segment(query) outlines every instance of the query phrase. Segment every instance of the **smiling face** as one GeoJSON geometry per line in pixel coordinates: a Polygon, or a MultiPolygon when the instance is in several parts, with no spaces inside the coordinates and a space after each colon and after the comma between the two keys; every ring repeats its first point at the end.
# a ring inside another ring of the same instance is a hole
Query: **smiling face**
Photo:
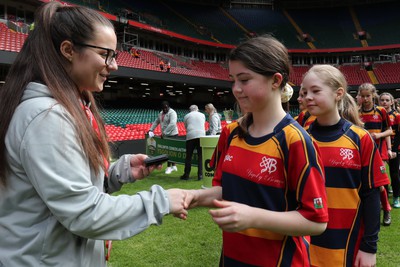
{"type": "MultiPolygon", "coordinates": [[[[254,112],[263,109],[271,99],[273,93],[272,88],[273,79],[269,78],[257,73],[252,71],[247,68],[239,61],[229,61],[229,68],[230,76],[232,83],[232,92],[241,108],[249,112],[254,112]]],[[[278,89],[278,93],[274,92],[280,97],[280,92],[278,89]]]]}
{"type": "MultiPolygon", "coordinates": [[[[103,49],[83,46],[79,47],[77,46],[72,49],[70,61],[71,61],[70,71],[70,76],[81,91],[87,90],[94,92],[99,92],[103,90],[104,83],[111,72],[118,69],[116,61],[114,60],[107,66],[105,62],[107,55],[107,51],[103,49]]],[[[112,28],[104,26],[97,26],[94,34],[95,38],[86,42],[87,45],[90,45],[115,50],[117,43],[116,36],[112,28]]]]}
{"type": "Polygon", "coordinates": [[[334,90],[327,85],[313,72],[309,72],[304,78],[302,84],[302,91],[304,95],[303,101],[305,102],[308,111],[313,115],[318,117],[325,118],[336,117],[338,113],[337,102],[339,100],[341,92],[340,89],[334,90]]]}

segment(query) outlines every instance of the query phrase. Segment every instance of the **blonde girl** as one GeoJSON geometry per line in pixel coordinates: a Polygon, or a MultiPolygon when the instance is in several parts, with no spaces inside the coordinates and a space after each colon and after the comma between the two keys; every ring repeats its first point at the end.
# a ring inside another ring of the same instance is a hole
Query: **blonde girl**
{"type": "MultiPolygon", "coordinates": [[[[385,108],[377,105],[375,103],[378,98],[377,92],[375,86],[370,83],[365,83],[359,86],[358,93],[361,99],[361,106],[359,110],[360,119],[364,122],[364,127],[371,135],[378,147],[381,156],[384,161],[388,161],[391,155],[389,149],[391,146],[391,141],[390,137],[392,133],[389,117],[385,108]]],[[[381,197],[380,195],[383,211],[383,225],[388,227],[391,223],[391,207],[389,203],[386,187],[381,187],[381,197]]]]}
{"type": "Polygon", "coordinates": [[[375,266],[379,226],[379,186],[388,184],[388,178],[384,171],[384,164],[374,142],[366,130],[361,127],[362,123],[358,116],[358,109],[354,100],[347,92],[347,83],[342,73],[335,67],[328,65],[315,65],[305,74],[302,84],[302,90],[304,90],[304,98],[308,111],[317,118],[310,126],[308,130],[320,149],[326,176],[326,187],[328,199],[329,221],[326,231],[320,235],[311,237],[311,266],[335,267],[340,266],[375,266]]]}
{"type": "Polygon", "coordinates": [[[391,136],[391,141],[392,147],[388,149],[391,156],[389,162],[389,166],[391,182],[392,187],[393,191],[393,208],[400,208],[399,197],[399,161],[398,152],[399,152],[398,148],[400,144],[400,115],[397,111],[395,106],[395,102],[393,96],[389,93],[386,92],[379,95],[379,104],[386,109],[388,114],[392,129],[393,129],[393,133],[391,136]]]}

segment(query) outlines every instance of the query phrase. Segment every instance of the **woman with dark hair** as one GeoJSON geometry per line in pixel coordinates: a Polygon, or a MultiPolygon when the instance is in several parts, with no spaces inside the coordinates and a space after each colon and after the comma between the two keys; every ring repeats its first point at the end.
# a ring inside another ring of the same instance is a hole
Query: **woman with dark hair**
{"type": "Polygon", "coordinates": [[[153,186],[150,191],[144,191],[132,196],[125,195],[113,196],[106,194],[119,190],[123,184],[144,178],[156,168],[161,170],[161,166],[145,167],[146,154],[125,155],[109,166],[109,151],[105,129],[93,96],[93,92],[101,92],[105,81],[112,71],[117,70],[115,47],[117,42],[113,26],[108,20],[95,11],[84,7],[62,5],[57,2],[50,2],[39,8],[35,17],[35,28],[30,33],[8,74],[5,84],[0,91],[0,266],[106,266],[106,260],[104,240],[117,240],[130,237],[142,231],[152,224],[161,224],[164,215],[172,213],[182,218],[186,217],[184,206],[185,193],[178,189],[165,190],[159,186],[153,186]]]}

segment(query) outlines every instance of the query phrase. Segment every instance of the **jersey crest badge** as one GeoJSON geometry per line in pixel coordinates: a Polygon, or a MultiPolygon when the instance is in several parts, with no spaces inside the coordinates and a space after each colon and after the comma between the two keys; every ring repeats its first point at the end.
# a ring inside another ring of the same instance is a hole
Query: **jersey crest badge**
{"type": "Polygon", "coordinates": [[[314,198],[313,203],[314,201],[314,208],[318,209],[322,209],[323,207],[322,198],[314,198]]]}
{"type": "Polygon", "coordinates": [[[381,173],[384,173],[382,174],[386,173],[386,169],[385,166],[380,166],[380,169],[381,173]]]}

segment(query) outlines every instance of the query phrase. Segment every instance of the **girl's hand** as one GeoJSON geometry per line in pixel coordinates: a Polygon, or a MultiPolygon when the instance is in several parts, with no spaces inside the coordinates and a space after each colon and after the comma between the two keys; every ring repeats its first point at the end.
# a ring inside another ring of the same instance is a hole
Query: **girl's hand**
{"type": "Polygon", "coordinates": [[[185,201],[187,196],[187,192],[186,190],[178,189],[169,189],[167,190],[170,204],[170,211],[174,216],[179,218],[185,220],[187,219],[187,215],[188,213],[186,207],[187,209],[186,203],[185,201]]]}
{"type": "Polygon", "coordinates": [[[228,201],[221,200],[214,200],[213,202],[215,206],[221,209],[211,210],[209,212],[213,219],[216,224],[223,230],[229,232],[236,232],[241,231],[245,229],[251,228],[251,217],[248,215],[251,214],[251,207],[246,205],[228,201]]]}
{"type": "Polygon", "coordinates": [[[375,267],[376,265],[376,254],[369,253],[359,250],[357,254],[356,259],[354,265],[356,267],[375,267]]]}

